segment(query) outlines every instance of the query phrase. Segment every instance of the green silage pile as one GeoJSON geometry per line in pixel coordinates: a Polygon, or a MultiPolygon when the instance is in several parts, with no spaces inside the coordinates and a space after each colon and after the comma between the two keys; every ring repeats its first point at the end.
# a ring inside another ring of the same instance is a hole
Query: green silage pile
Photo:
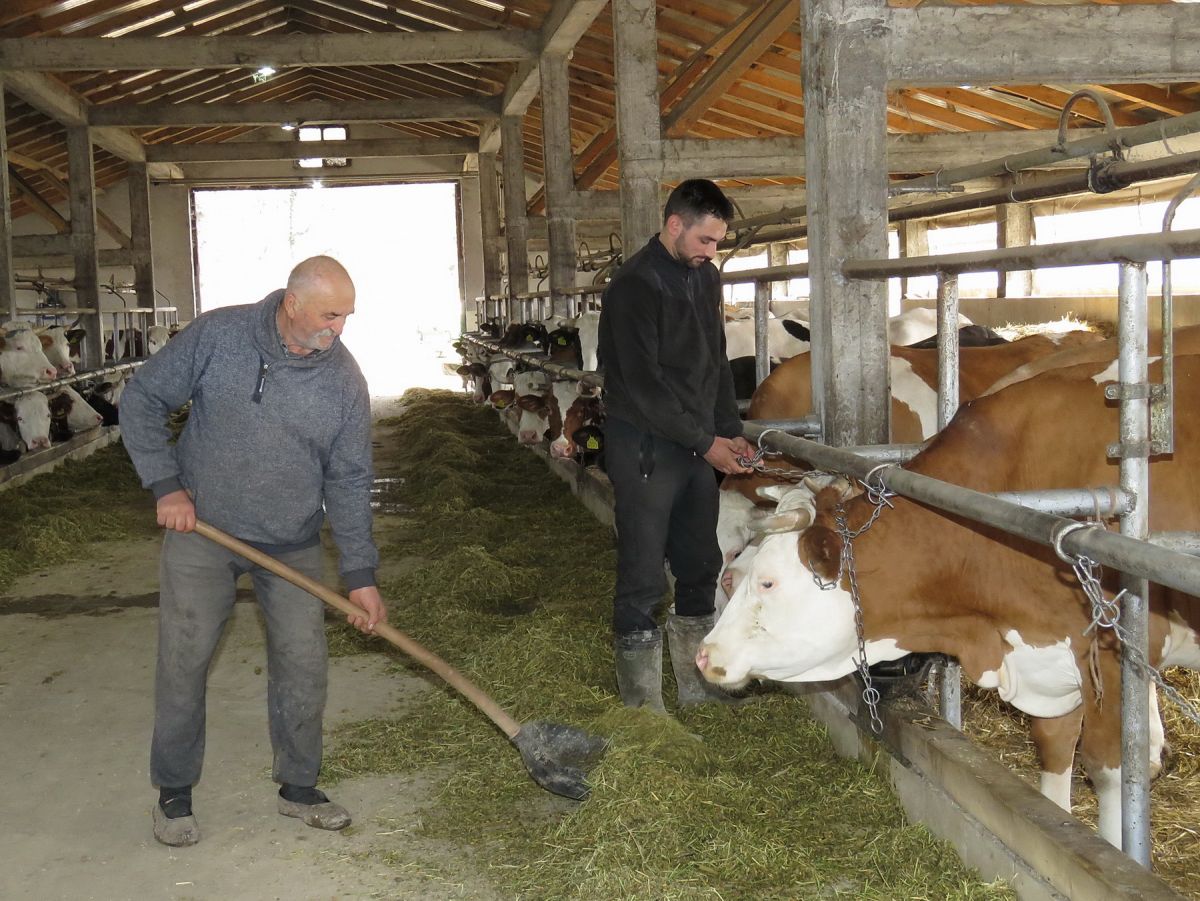
{"type": "Polygon", "coordinates": [[[77,558],[87,542],[150,536],[158,532],[152,495],[141,489],[135,472],[123,447],[119,443],[102,449],[82,460],[65,462],[60,468],[0,493],[0,593],[22,575],[77,558]]]}
{"type": "MultiPolygon", "coordinates": [[[[401,719],[363,721],[340,730],[326,756],[325,779],[426,770],[446,772],[434,806],[422,812],[419,836],[434,842],[470,843],[501,896],[528,899],[991,899],[1016,897],[1006,885],[984,885],[922,827],[905,825],[895,797],[882,779],[835,754],[822,727],[806,718],[797,699],[770,693],[739,709],[701,707],[669,720],[621,707],[612,682],[609,617],[615,558],[612,539],[534,455],[519,447],[493,413],[451,393],[410,392],[407,412],[379,425],[380,471],[402,479],[391,498],[412,506],[411,512],[387,517],[385,560],[414,557],[418,562],[382,585],[394,624],[459,667],[520,720],[554,719],[610,737],[610,750],[592,773],[593,792],[585,803],[559,802],[532,783],[516,751],[484,717],[448,690],[428,692],[401,719]]],[[[412,842],[399,834],[374,863],[414,866],[412,842]]],[[[358,649],[382,653],[380,641],[360,639],[341,625],[329,626],[340,652],[358,649]]],[[[419,669],[392,652],[396,669],[419,669]]],[[[436,872],[437,860],[415,862],[436,872]]]]}

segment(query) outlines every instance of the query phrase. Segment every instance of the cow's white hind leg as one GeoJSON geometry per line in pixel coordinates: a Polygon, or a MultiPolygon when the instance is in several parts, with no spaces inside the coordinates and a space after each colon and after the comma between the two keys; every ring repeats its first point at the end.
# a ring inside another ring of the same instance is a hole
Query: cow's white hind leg
{"type": "Polygon", "coordinates": [[[1121,847],[1122,816],[1121,803],[1121,768],[1099,767],[1088,771],[1098,798],[1099,816],[1099,832],[1101,837],[1117,848],[1121,847]]]}
{"type": "Polygon", "coordinates": [[[1040,775],[1040,790],[1042,794],[1068,813],[1071,809],[1072,775],[1071,767],[1064,772],[1056,773],[1042,771],[1040,775]]]}
{"type": "Polygon", "coordinates": [[[1163,753],[1166,746],[1165,733],[1158,701],[1157,687],[1152,681],[1149,685],[1149,761],[1151,778],[1156,778],[1160,775],[1163,765],[1163,753]]]}

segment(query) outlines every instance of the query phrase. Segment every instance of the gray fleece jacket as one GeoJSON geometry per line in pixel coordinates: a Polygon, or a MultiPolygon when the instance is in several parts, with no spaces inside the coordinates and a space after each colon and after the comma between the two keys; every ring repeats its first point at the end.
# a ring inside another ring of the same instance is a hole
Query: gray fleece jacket
{"type": "Polygon", "coordinates": [[[336,339],[330,349],[301,357],[284,348],[276,323],[276,312],[285,292],[277,290],[256,304],[228,307],[202,314],[138,369],[121,397],[122,440],[144,485],[158,498],[184,487],[192,492],[198,517],[270,554],[317,544],[324,513],[328,514],[340,555],[340,572],[348,590],[374,585],[378,554],[371,535],[370,489],[373,477],[369,396],[365,380],[349,351],[336,339]],[[168,415],[188,401],[192,402],[187,424],[176,446],[169,445],[168,415]]]}

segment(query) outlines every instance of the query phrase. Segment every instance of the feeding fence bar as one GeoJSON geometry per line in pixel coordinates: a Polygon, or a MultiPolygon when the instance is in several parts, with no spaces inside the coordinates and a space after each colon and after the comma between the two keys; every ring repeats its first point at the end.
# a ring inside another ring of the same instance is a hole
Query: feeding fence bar
{"type": "Polygon", "coordinates": [[[15,398],[36,392],[46,392],[73,385],[80,382],[89,381],[124,372],[131,372],[139,367],[145,361],[135,361],[111,365],[96,369],[77,372],[75,375],[58,378],[50,382],[37,384],[32,386],[12,387],[0,387],[0,401],[9,401],[15,398]]]}

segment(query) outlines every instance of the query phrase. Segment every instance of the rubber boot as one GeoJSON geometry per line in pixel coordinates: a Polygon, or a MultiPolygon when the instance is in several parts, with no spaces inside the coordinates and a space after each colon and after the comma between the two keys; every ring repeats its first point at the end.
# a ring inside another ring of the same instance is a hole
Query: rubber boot
{"type": "Polygon", "coordinates": [[[703,678],[695,663],[695,658],[703,639],[715,626],[715,614],[693,617],[684,617],[672,613],[668,615],[666,622],[672,668],[677,682],[677,706],[686,707],[706,703],[719,703],[734,705],[744,703],[746,699],[732,696],[703,678]]]}
{"type": "Polygon", "coordinates": [[[662,696],[662,635],[657,629],[615,635],[614,650],[615,666],[618,688],[623,704],[628,707],[646,707],[655,712],[666,714],[662,696]]]}

